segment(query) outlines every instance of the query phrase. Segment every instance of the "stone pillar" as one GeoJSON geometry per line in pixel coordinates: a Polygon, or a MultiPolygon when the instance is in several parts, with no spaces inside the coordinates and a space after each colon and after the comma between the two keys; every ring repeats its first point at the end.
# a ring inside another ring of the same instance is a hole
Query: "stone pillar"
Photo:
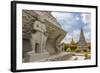
{"type": "Polygon", "coordinates": [[[32,48],[32,52],[35,53],[35,44],[36,42],[35,41],[34,34],[31,34],[31,36],[32,36],[30,40],[31,42],[32,48]]]}
{"type": "Polygon", "coordinates": [[[42,46],[42,52],[46,52],[46,48],[47,36],[43,35],[41,36],[42,38],[41,44],[42,46]]]}

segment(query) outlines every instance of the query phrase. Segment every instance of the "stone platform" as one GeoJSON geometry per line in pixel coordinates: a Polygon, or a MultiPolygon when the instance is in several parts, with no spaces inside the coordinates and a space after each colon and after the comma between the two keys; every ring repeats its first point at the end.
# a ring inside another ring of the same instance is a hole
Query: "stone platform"
{"type": "Polygon", "coordinates": [[[70,60],[68,59],[72,58],[72,54],[66,53],[67,52],[62,52],[62,53],[52,56],[51,56],[48,58],[40,60],[40,62],[51,61],[59,61],[70,60]]]}

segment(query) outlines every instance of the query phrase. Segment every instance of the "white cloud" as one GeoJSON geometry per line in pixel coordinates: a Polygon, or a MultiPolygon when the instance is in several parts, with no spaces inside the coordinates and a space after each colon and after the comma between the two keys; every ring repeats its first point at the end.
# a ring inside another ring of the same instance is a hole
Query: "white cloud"
{"type": "Polygon", "coordinates": [[[91,30],[91,29],[90,25],[86,25],[83,27],[85,33],[86,32],[90,32],[91,30]]]}
{"type": "Polygon", "coordinates": [[[74,30],[73,33],[73,35],[79,35],[80,31],[81,30],[76,29],[78,30],[74,30]]]}
{"type": "Polygon", "coordinates": [[[80,19],[77,15],[75,19],[78,20],[76,21],[80,20],[80,19]]]}
{"type": "Polygon", "coordinates": [[[60,20],[61,20],[65,19],[63,20],[67,19],[65,20],[69,19],[68,20],[74,17],[72,15],[71,13],[59,12],[52,12],[51,14],[56,18],[60,20]]]}
{"type": "Polygon", "coordinates": [[[69,32],[72,27],[69,25],[65,25],[67,26],[63,26],[63,29],[68,32],[69,32]]]}
{"type": "Polygon", "coordinates": [[[73,39],[77,42],[79,39],[80,34],[80,30],[74,30],[73,33],[73,39]]]}
{"type": "Polygon", "coordinates": [[[71,33],[68,33],[65,37],[62,42],[69,43],[71,42],[72,38],[73,38],[75,42],[77,42],[79,38],[80,30],[75,30],[71,33]]]}
{"type": "Polygon", "coordinates": [[[73,37],[69,34],[68,33],[62,41],[62,42],[66,43],[70,43],[72,38],[73,37]]]}
{"type": "Polygon", "coordinates": [[[87,41],[88,42],[92,41],[91,40],[91,33],[89,32],[85,32],[87,33],[84,33],[85,38],[87,41]]]}
{"type": "Polygon", "coordinates": [[[81,16],[82,16],[82,20],[85,24],[88,23],[86,24],[91,24],[91,14],[82,13],[81,16]]]}

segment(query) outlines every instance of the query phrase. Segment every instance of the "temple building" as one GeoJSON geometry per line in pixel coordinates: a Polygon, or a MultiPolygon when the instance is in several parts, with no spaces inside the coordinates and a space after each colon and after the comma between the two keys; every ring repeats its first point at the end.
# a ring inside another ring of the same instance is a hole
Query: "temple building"
{"type": "Polygon", "coordinates": [[[77,44],[77,47],[82,51],[89,51],[86,40],[85,39],[83,29],[81,29],[80,34],[79,40],[77,44]]]}
{"type": "Polygon", "coordinates": [[[77,44],[76,43],[73,39],[72,37],[72,41],[70,43],[69,48],[77,48],[77,44]]]}
{"type": "Polygon", "coordinates": [[[22,25],[23,41],[23,47],[22,56],[23,62],[30,62],[39,61],[43,59],[43,60],[46,59],[46,61],[48,57],[59,54],[63,52],[60,46],[59,45],[59,44],[64,37],[65,37],[66,33],[61,27],[61,25],[57,22],[56,18],[55,18],[52,16],[50,10],[49,12],[47,11],[39,11],[27,10],[23,10],[22,13],[22,25]]]}

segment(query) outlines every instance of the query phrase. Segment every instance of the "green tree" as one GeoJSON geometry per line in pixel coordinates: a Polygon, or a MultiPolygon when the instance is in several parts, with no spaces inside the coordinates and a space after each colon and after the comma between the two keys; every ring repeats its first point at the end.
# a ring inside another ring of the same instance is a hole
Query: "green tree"
{"type": "Polygon", "coordinates": [[[71,52],[71,49],[69,48],[66,49],[67,52],[71,52]]]}
{"type": "Polygon", "coordinates": [[[82,51],[78,48],[76,48],[75,51],[76,52],[78,53],[82,51]]]}
{"type": "Polygon", "coordinates": [[[76,50],[77,46],[75,45],[71,45],[70,47],[72,52],[74,52],[76,50]]]}
{"type": "Polygon", "coordinates": [[[66,51],[68,47],[68,45],[64,44],[64,51],[66,51]]]}

